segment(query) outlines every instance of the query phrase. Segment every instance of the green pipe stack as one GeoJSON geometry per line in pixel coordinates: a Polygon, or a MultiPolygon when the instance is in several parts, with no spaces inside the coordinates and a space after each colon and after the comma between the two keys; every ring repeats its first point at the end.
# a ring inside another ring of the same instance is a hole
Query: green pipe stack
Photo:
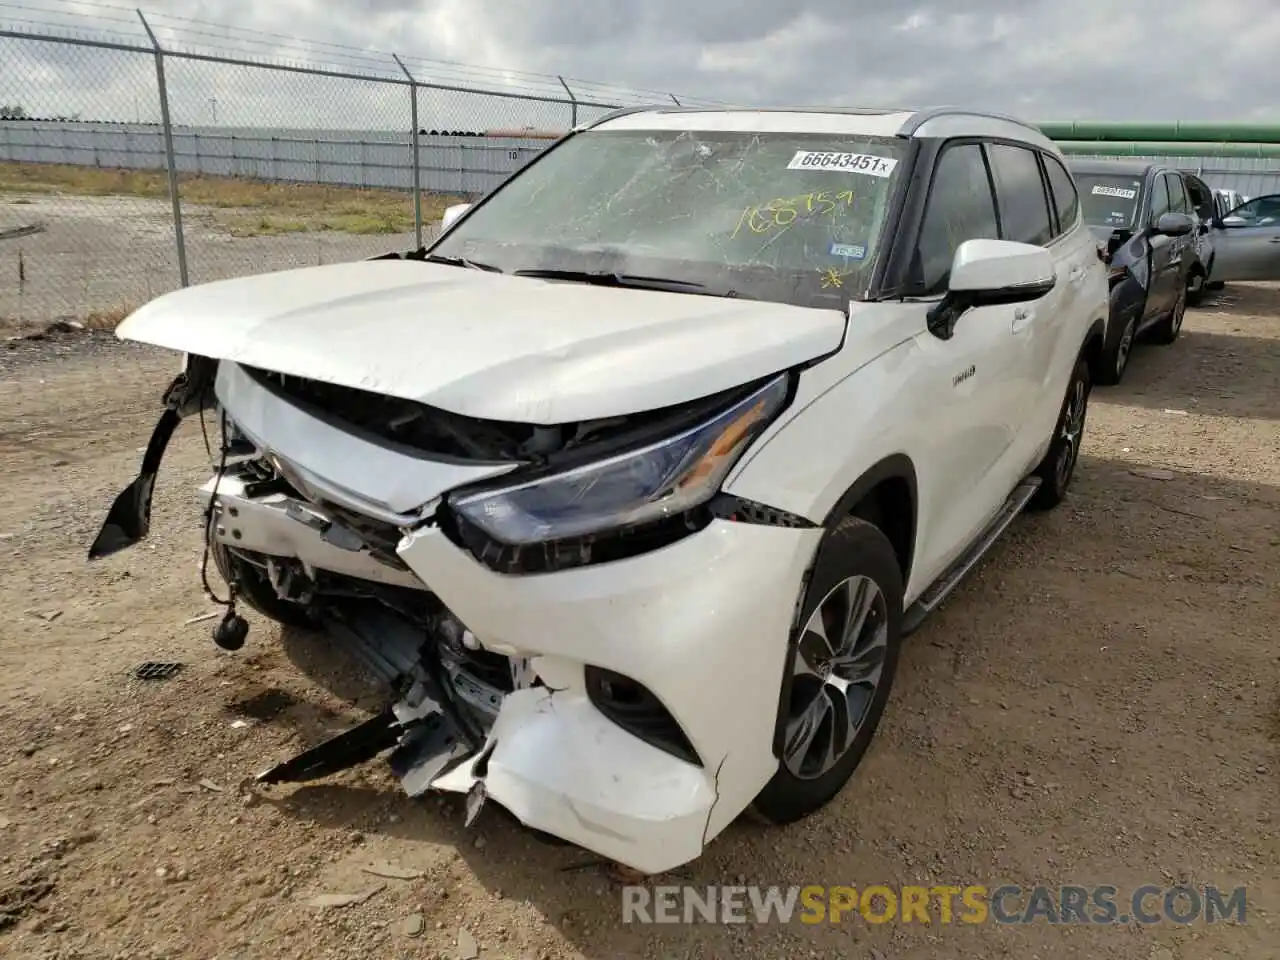
{"type": "Polygon", "coordinates": [[[1280,124],[1179,121],[1171,122],[1097,121],[1051,121],[1039,123],[1039,128],[1046,136],[1055,141],[1064,153],[1119,157],[1132,156],[1160,156],[1267,159],[1280,158],[1280,124]]]}

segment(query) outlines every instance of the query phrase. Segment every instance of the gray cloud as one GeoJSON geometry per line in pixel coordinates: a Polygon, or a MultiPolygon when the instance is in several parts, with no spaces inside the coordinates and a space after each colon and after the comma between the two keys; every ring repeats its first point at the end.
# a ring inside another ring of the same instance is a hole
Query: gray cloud
{"type": "MultiPolygon", "coordinates": [[[[1273,94],[1280,25],[1272,0],[1130,0],[1123,4],[1101,0],[973,0],[963,8],[930,0],[873,3],[855,0],[573,0],[282,0],[269,4],[243,0],[153,0],[143,4],[188,44],[208,44],[270,58],[331,58],[395,76],[395,68],[380,51],[400,51],[420,79],[478,85],[495,80],[493,69],[508,71],[507,83],[554,95],[557,85],[515,75],[536,72],[743,103],[919,105],[946,103],[1009,111],[1029,118],[1280,119],[1280,106],[1273,94]],[[164,17],[191,17],[279,35],[258,40],[164,17]],[[348,45],[353,51],[296,42],[291,37],[348,45]],[[440,66],[429,59],[475,65],[485,71],[440,66]]],[[[219,100],[224,120],[239,122],[264,111],[263,122],[326,125],[363,112],[370,126],[402,125],[403,97],[393,89],[263,74],[249,69],[185,63],[172,70],[179,115],[203,123],[219,100]]],[[[132,115],[149,96],[146,58],[0,40],[0,101],[39,98],[61,112],[101,113],[105,103],[132,115]]],[[[564,124],[564,109],[494,101],[481,109],[486,123],[564,124]]],[[[424,108],[444,126],[458,126],[474,105],[432,94],[424,108]]],[[[57,12],[76,8],[66,0],[25,0],[28,6],[57,12]]],[[[125,11],[112,7],[123,20],[109,28],[141,35],[125,11]]]]}

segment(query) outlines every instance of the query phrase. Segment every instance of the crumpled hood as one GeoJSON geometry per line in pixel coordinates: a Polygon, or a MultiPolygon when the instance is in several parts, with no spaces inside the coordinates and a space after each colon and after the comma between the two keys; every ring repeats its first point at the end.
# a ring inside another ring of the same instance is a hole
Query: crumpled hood
{"type": "Polygon", "coordinates": [[[843,312],[752,301],[524,278],[419,261],[371,260],[256,275],[185,288],[154,299],[127,318],[116,331],[120,338],[416,401],[460,414],[503,421],[555,424],[640,412],[710,395],[831,352],[842,343],[846,322],[843,312]]]}

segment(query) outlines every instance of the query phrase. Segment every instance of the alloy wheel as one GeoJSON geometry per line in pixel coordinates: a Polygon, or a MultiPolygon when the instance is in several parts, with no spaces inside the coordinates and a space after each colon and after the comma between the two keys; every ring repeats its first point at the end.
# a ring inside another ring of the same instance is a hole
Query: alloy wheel
{"type": "Polygon", "coordinates": [[[1078,457],[1084,428],[1087,404],[1087,385],[1084,379],[1077,378],[1072,385],[1062,423],[1060,434],[1061,445],[1056,468],[1056,478],[1060,489],[1065,488],[1070,478],[1078,457]]]}
{"type": "Polygon", "coordinates": [[[853,576],[837,584],[814,609],[801,634],[794,652],[789,718],[785,729],[784,764],[795,777],[808,780],[815,779],[830,771],[850,749],[876,695],[888,650],[888,610],[885,595],[869,576],[853,576]]]}
{"type": "Polygon", "coordinates": [[[1123,331],[1117,348],[1115,364],[1115,372],[1118,379],[1126,368],[1133,342],[1136,325],[1136,318],[1131,317],[1123,331]]]}

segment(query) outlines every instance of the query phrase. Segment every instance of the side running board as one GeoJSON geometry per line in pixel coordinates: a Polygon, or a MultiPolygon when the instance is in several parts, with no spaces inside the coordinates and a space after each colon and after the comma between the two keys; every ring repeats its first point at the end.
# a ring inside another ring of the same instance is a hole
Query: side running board
{"type": "Polygon", "coordinates": [[[1041,485],[1040,477],[1030,477],[1017,487],[1010,495],[995,518],[974,542],[943,575],[938,578],[905,613],[902,628],[903,635],[915,631],[930,614],[935,611],[998,540],[1010,524],[1022,511],[1041,485]]]}

